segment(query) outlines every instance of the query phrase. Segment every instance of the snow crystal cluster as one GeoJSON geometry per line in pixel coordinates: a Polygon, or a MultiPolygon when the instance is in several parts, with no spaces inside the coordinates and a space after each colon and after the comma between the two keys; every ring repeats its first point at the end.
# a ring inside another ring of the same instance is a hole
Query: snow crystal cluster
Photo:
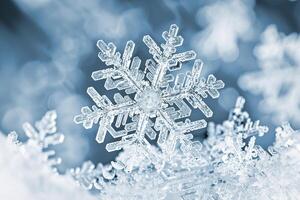
{"type": "Polygon", "coordinates": [[[298,33],[293,33],[287,36],[281,33],[279,33],[275,25],[269,25],[261,36],[261,43],[255,48],[254,53],[258,61],[260,67],[260,71],[251,72],[242,76],[239,81],[240,87],[246,90],[248,90],[255,94],[259,94],[263,96],[263,100],[261,103],[261,108],[270,113],[273,113],[274,119],[276,122],[287,121],[300,122],[300,78],[299,80],[300,72],[300,37],[298,33]]]}
{"type": "Polygon", "coordinates": [[[81,114],[74,117],[75,123],[82,123],[85,128],[92,128],[93,124],[99,124],[96,140],[102,144],[108,131],[117,140],[106,145],[108,151],[122,150],[118,157],[108,165],[99,164],[95,166],[91,161],[86,162],[80,167],[70,170],[68,174],[72,176],[84,188],[98,192],[100,199],[182,199],[186,200],[199,199],[213,200],[218,199],[297,199],[300,193],[298,185],[300,181],[300,164],[299,160],[300,146],[300,136],[286,123],[276,129],[276,142],[266,150],[255,143],[256,137],[260,137],[268,132],[268,127],[260,125],[260,121],[253,121],[247,112],[243,111],[245,100],[239,97],[227,120],[220,124],[209,123],[207,128],[208,136],[202,143],[194,140],[191,132],[206,127],[207,123],[204,119],[191,122],[189,118],[193,108],[201,110],[206,117],[212,117],[212,112],[203,100],[209,96],[216,99],[219,95],[218,90],[224,87],[224,83],[210,74],[207,79],[200,77],[202,65],[201,60],[195,60],[192,71],[174,76],[172,72],[181,68],[183,62],[193,60],[196,56],[195,52],[189,51],[182,53],[176,53],[176,47],[181,46],[183,41],[182,37],[178,35],[178,29],[177,25],[171,25],[170,29],[162,34],[166,43],[159,45],[149,36],[144,36],[143,40],[153,58],[146,60],[146,68],[142,71],[140,67],[141,60],[137,57],[131,59],[135,43],[128,41],[122,54],[116,51],[115,45],[111,43],[107,44],[101,40],[97,43],[100,50],[99,57],[105,64],[112,67],[94,72],[91,77],[95,80],[106,79],[105,89],[117,89],[121,92],[114,94],[114,104],[106,95],[100,95],[92,86],[86,91],[96,104],[91,107],[82,107],[81,114]]]}

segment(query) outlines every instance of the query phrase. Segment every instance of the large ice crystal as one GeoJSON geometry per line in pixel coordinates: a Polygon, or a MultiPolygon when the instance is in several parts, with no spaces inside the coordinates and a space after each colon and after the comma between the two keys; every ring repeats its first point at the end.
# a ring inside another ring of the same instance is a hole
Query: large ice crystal
{"type": "Polygon", "coordinates": [[[93,199],[91,195],[77,187],[69,176],[61,175],[58,174],[56,169],[57,165],[61,162],[61,158],[56,158],[54,150],[49,150],[55,145],[62,143],[64,138],[62,134],[56,132],[56,111],[48,111],[42,119],[35,124],[35,129],[30,123],[25,123],[23,126],[28,140],[23,143],[18,140],[18,136],[16,132],[10,133],[6,139],[3,134],[0,134],[0,169],[0,199],[23,200],[48,200],[52,199],[65,200],[73,199],[76,200],[82,199],[91,200],[93,199]]]}
{"type": "Polygon", "coordinates": [[[261,70],[255,72],[251,72],[242,76],[239,81],[240,87],[246,90],[248,90],[255,94],[260,94],[264,97],[261,103],[261,108],[268,112],[274,113],[274,121],[287,121],[300,122],[300,81],[299,77],[300,73],[300,36],[296,32],[286,36],[285,34],[279,33],[275,25],[270,25],[263,33],[261,37],[261,43],[256,47],[254,52],[261,70]]]}
{"type": "Polygon", "coordinates": [[[299,160],[300,146],[299,134],[291,128],[289,124],[284,124],[276,129],[276,141],[267,151],[255,143],[256,136],[262,136],[268,132],[268,127],[260,125],[259,121],[252,121],[248,113],[243,110],[245,100],[239,96],[235,107],[231,112],[228,119],[221,124],[217,125],[210,123],[208,129],[208,137],[203,143],[202,150],[197,152],[198,156],[188,156],[181,151],[177,151],[165,164],[162,169],[156,170],[146,156],[138,153],[140,146],[128,146],[110,165],[104,166],[100,164],[96,166],[90,162],[86,162],[82,167],[72,170],[71,174],[77,182],[89,189],[93,188],[99,191],[100,199],[165,199],[180,199],[189,200],[200,199],[207,200],[218,199],[222,200],[237,199],[296,199],[300,193],[298,185],[300,180],[300,164],[299,160]],[[128,169],[128,162],[135,166],[128,169]],[[122,164],[127,162],[127,166],[122,164]]]}
{"type": "Polygon", "coordinates": [[[91,77],[96,81],[106,78],[105,87],[107,90],[116,89],[121,92],[114,94],[114,103],[105,95],[100,95],[94,87],[89,87],[86,91],[95,103],[92,107],[83,107],[81,110],[82,114],[78,115],[74,119],[76,123],[82,123],[85,128],[92,128],[93,124],[99,124],[99,126],[96,138],[97,142],[103,143],[107,132],[111,134],[113,138],[122,138],[119,141],[108,143],[105,148],[109,151],[119,150],[127,146],[135,143],[141,145],[146,153],[155,157],[147,137],[151,140],[155,140],[159,132],[158,144],[162,146],[166,144],[175,146],[176,141],[186,137],[186,133],[206,127],[207,123],[204,119],[192,121],[189,118],[193,109],[200,109],[206,117],[211,117],[213,113],[204,100],[209,96],[213,98],[218,98],[219,94],[218,90],[224,87],[224,83],[220,80],[217,80],[214,75],[209,75],[207,79],[201,77],[202,62],[198,59],[195,60],[191,71],[184,73],[180,73],[175,76],[172,72],[181,69],[183,63],[194,60],[197,57],[194,51],[186,51],[181,53],[177,53],[177,47],[183,46],[183,38],[178,35],[178,27],[173,24],[168,31],[163,32],[162,36],[165,42],[159,47],[149,34],[143,37],[143,41],[149,49],[152,58],[146,60],[144,72],[140,69],[141,61],[140,57],[133,57],[133,53],[135,45],[133,41],[128,41],[122,54],[116,50],[116,46],[112,43],[107,44],[101,40],[98,41],[97,45],[100,50],[98,56],[106,65],[112,67],[93,72],[91,77]]]}

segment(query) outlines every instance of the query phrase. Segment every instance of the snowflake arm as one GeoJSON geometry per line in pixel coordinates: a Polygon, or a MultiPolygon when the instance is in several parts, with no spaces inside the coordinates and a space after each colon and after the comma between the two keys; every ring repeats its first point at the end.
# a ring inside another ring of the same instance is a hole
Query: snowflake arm
{"type": "Polygon", "coordinates": [[[113,68],[102,70],[96,71],[92,73],[92,77],[95,81],[103,79],[107,79],[105,86],[108,90],[115,88],[121,90],[126,89],[130,90],[134,89],[140,91],[142,86],[147,84],[144,80],[143,82],[144,73],[138,70],[141,62],[139,58],[135,57],[131,60],[133,52],[135,45],[133,41],[127,41],[122,58],[120,53],[116,51],[116,47],[112,42],[107,45],[104,41],[100,40],[97,43],[97,45],[100,50],[98,57],[108,66],[113,65],[113,68]],[[118,79],[115,81],[112,79],[118,79]]]}
{"type": "Polygon", "coordinates": [[[115,94],[114,99],[117,104],[114,105],[105,95],[101,96],[93,87],[88,87],[87,92],[93,100],[97,106],[93,105],[91,110],[89,107],[82,107],[82,114],[75,117],[75,123],[83,123],[84,128],[92,128],[93,123],[99,123],[99,126],[97,134],[96,139],[99,143],[103,142],[107,131],[110,131],[113,137],[117,138],[126,135],[126,131],[115,131],[111,126],[115,116],[117,116],[117,122],[116,126],[118,127],[122,124],[125,124],[129,115],[132,115],[137,108],[137,106],[134,106],[135,102],[128,96],[122,97],[119,93],[115,94]]]}
{"type": "Polygon", "coordinates": [[[174,24],[170,26],[169,31],[165,31],[162,35],[166,43],[161,45],[162,51],[160,48],[152,38],[148,35],[144,36],[143,41],[147,45],[149,49],[149,53],[153,55],[153,60],[151,59],[147,60],[146,66],[149,70],[146,76],[152,84],[152,88],[158,88],[163,84],[163,80],[168,70],[170,71],[177,70],[181,68],[181,63],[184,62],[195,59],[196,54],[193,50],[175,54],[176,50],[176,47],[182,46],[183,42],[183,38],[181,36],[177,36],[178,32],[178,27],[174,24]]]}
{"type": "Polygon", "coordinates": [[[87,161],[83,163],[81,167],[77,167],[73,169],[68,170],[68,172],[67,172],[80,186],[87,190],[89,190],[93,188],[94,187],[97,189],[102,189],[101,184],[102,183],[103,184],[102,170],[103,166],[103,165],[99,163],[96,167],[91,161],[87,161]]]}
{"type": "Polygon", "coordinates": [[[186,75],[182,74],[178,74],[175,79],[175,82],[173,87],[168,86],[164,92],[163,100],[170,101],[177,99],[181,99],[183,104],[184,104],[183,100],[185,99],[196,109],[200,109],[206,117],[211,117],[213,113],[211,110],[203,100],[203,99],[208,97],[207,93],[213,98],[218,98],[219,94],[218,90],[224,88],[224,83],[220,80],[216,80],[215,75],[209,75],[207,81],[201,76],[202,67],[203,65],[202,61],[198,59],[194,63],[193,67],[192,72],[188,72],[186,75]]]}

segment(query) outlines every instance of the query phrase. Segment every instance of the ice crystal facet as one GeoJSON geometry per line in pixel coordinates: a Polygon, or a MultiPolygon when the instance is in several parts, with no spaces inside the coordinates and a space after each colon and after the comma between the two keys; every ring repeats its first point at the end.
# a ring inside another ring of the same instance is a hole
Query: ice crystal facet
{"type": "MultiPolygon", "coordinates": [[[[150,144],[146,136],[151,140],[155,140],[159,131],[158,142],[162,146],[172,133],[179,135],[206,127],[207,122],[203,119],[191,122],[188,118],[192,111],[191,107],[195,109],[200,109],[206,117],[211,117],[213,113],[204,100],[209,96],[213,98],[218,98],[219,94],[218,90],[224,87],[224,83],[220,80],[217,80],[214,75],[209,75],[207,79],[201,77],[202,62],[198,59],[195,60],[191,71],[184,74],[180,73],[175,76],[170,72],[181,69],[183,63],[194,60],[197,57],[195,51],[186,51],[181,53],[177,53],[177,48],[183,44],[183,38],[178,35],[178,27],[173,24],[168,31],[163,32],[162,36],[165,42],[159,46],[149,35],[143,36],[143,41],[149,49],[152,58],[146,60],[144,72],[140,69],[141,61],[140,57],[133,57],[133,53],[135,45],[133,41],[128,41],[124,49],[123,53],[118,52],[115,45],[111,43],[106,44],[102,39],[97,42],[97,45],[100,50],[98,58],[111,68],[96,71],[92,73],[93,80],[97,81],[102,79],[106,79],[105,85],[106,90],[119,89],[119,93],[114,94],[114,103],[105,95],[100,95],[93,87],[89,87],[86,91],[95,103],[92,107],[83,107],[80,114],[73,119],[77,123],[82,123],[85,128],[92,128],[93,124],[99,124],[96,140],[102,144],[108,131],[114,138],[121,138],[121,140],[107,144],[105,148],[109,151],[119,150],[130,144],[137,143],[149,149],[150,144]]],[[[173,136],[173,141],[177,140],[177,136],[173,136]]]]}
{"type": "Polygon", "coordinates": [[[261,37],[261,43],[256,47],[254,52],[259,64],[261,70],[256,72],[251,72],[241,77],[239,81],[240,87],[246,90],[248,90],[255,94],[260,94],[264,97],[261,105],[265,111],[273,113],[275,121],[289,121],[300,122],[300,81],[299,77],[300,71],[300,36],[295,33],[286,36],[278,32],[277,27],[271,24],[263,33],[261,37]]]}

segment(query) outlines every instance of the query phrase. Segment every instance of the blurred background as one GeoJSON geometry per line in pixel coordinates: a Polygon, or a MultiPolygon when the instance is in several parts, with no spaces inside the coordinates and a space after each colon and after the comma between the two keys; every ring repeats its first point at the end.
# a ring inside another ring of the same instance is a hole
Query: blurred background
{"type": "MultiPolygon", "coordinates": [[[[65,143],[58,148],[58,154],[64,159],[62,169],[76,166],[87,160],[106,163],[112,160],[118,152],[106,153],[105,144],[96,144],[95,138],[97,127],[86,131],[79,125],[73,124],[73,117],[80,112],[80,107],[93,104],[86,94],[86,88],[93,85],[103,94],[108,94],[101,83],[92,81],[90,74],[105,66],[97,57],[98,51],[96,44],[97,39],[114,42],[121,51],[127,40],[133,40],[136,44],[135,53],[143,58],[149,57],[147,48],[142,42],[142,35],[149,34],[159,42],[162,42],[161,33],[169,28],[170,24],[175,23],[180,27],[180,33],[185,39],[183,48],[194,49],[205,63],[203,75],[214,73],[217,78],[223,80],[226,85],[217,101],[208,99],[208,103],[214,112],[214,116],[206,121],[221,123],[227,118],[229,110],[234,106],[236,98],[240,95],[246,98],[246,109],[254,120],[259,119],[261,123],[270,127],[269,133],[258,139],[258,143],[266,147],[273,142],[275,127],[288,120],[296,130],[300,128],[300,1],[276,0],[159,0],[145,1],[137,0],[85,0],[0,0],[0,130],[6,134],[15,129],[22,137],[22,124],[27,121],[33,123],[41,118],[46,111],[54,109],[58,111],[58,126],[60,131],[66,135],[65,143]]],[[[205,129],[197,136],[201,139],[205,137],[205,129]]]]}

